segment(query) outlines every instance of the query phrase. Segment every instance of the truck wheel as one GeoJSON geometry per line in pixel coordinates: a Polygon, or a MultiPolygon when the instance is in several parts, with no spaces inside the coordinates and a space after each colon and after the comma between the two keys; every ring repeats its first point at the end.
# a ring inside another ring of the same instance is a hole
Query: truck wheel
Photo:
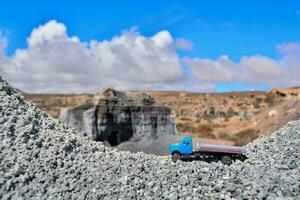
{"type": "Polygon", "coordinates": [[[227,156],[222,156],[221,158],[221,162],[226,165],[228,165],[232,164],[232,160],[231,157],[226,155],[227,156]]]}
{"type": "Polygon", "coordinates": [[[175,163],[179,160],[181,159],[181,155],[178,153],[174,153],[173,155],[172,153],[171,160],[175,163]]]}
{"type": "Polygon", "coordinates": [[[242,154],[239,158],[240,161],[244,162],[247,158],[247,156],[243,155],[242,154]]]}

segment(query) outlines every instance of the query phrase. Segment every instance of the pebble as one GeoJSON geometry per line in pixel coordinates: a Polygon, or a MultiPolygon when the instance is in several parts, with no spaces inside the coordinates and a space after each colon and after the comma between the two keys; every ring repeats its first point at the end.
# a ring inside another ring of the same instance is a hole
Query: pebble
{"type": "Polygon", "coordinates": [[[245,147],[249,159],[244,162],[236,162],[228,167],[219,163],[208,163],[200,161],[174,163],[169,159],[163,159],[153,155],[120,151],[106,147],[100,142],[92,141],[69,128],[59,121],[49,116],[30,103],[25,101],[19,93],[0,77],[0,199],[300,199],[300,176],[299,172],[300,136],[300,121],[291,122],[268,137],[261,137],[245,147]]]}

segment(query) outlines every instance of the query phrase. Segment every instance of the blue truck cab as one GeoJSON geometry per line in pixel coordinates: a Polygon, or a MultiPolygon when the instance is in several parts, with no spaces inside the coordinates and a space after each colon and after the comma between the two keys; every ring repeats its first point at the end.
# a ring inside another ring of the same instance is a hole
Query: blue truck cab
{"type": "Polygon", "coordinates": [[[177,143],[170,145],[169,149],[169,153],[170,155],[179,154],[181,157],[181,155],[192,154],[193,152],[192,138],[187,136],[186,136],[178,143],[177,143]]]}

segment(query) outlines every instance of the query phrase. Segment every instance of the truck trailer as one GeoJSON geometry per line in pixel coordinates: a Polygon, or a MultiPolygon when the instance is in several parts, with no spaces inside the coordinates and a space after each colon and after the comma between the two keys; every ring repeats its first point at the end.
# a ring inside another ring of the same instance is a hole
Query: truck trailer
{"type": "Polygon", "coordinates": [[[220,160],[223,164],[230,165],[233,161],[238,159],[239,160],[243,161],[247,158],[245,154],[246,151],[241,147],[239,146],[230,146],[220,145],[197,143],[194,149],[193,148],[193,142],[191,137],[186,136],[178,143],[170,145],[169,150],[169,155],[170,155],[173,162],[177,162],[179,160],[191,160],[200,159],[206,161],[218,161],[220,160]]]}

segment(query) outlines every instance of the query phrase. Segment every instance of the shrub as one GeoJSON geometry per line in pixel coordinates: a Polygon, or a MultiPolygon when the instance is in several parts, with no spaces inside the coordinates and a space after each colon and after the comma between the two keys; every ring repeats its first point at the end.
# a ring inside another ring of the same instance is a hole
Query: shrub
{"type": "Polygon", "coordinates": [[[250,129],[243,130],[237,133],[233,136],[233,140],[235,141],[235,145],[242,146],[243,146],[251,142],[259,136],[257,131],[255,129],[249,128],[250,129]]]}
{"type": "Polygon", "coordinates": [[[218,139],[231,140],[233,140],[232,136],[228,134],[225,132],[220,132],[218,135],[218,139]]]}
{"type": "Polygon", "coordinates": [[[200,123],[202,120],[202,118],[197,118],[195,121],[195,123],[200,123]]]}
{"type": "Polygon", "coordinates": [[[179,117],[178,119],[182,121],[192,121],[192,119],[185,117],[179,117]]]}
{"type": "Polygon", "coordinates": [[[198,124],[194,131],[192,131],[196,133],[200,136],[208,138],[216,138],[214,133],[213,132],[213,127],[212,129],[211,125],[205,124],[198,124]]]}
{"type": "Polygon", "coordinates": [[[182,123],[180,122],[176,124],[177,129],[181,132],[193,132],[193,126],[192,128],[191,124],[187,123],[182,123]]]}

